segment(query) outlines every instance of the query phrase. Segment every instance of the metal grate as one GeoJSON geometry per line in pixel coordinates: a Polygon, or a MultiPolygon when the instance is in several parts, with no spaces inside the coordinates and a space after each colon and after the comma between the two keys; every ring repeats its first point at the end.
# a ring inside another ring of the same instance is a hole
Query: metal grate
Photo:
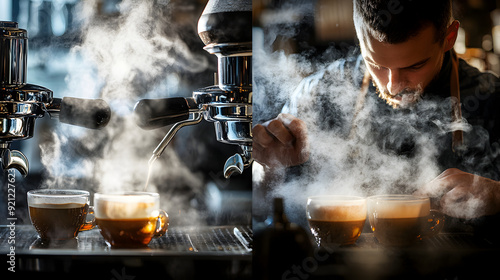
{"type": "MultiPolygon", "coordinates": [[[[49,248],[43,247],[34,228],[30,225],[24,225],[22,226],[17,226],[15,231],[16,249],[18,253],[34,254],[38,253],[71,254],[75,249],[79,254],[83,253],[130,254],[140,253],[155,254],[188,253],[192,252],[201,253],[214,253],[230,255],[236,254],[243,255],[250,255],[252,250],[252,230],[250,226],[235,226],[203,227],[173,228],[169,229],[166,235],[152,240],[147,249],[129,250],[110,250],[106,245],[98,229],[82,232],[79,233],[78,240],[72,243],[67,247],[49,248]]],[[[0,252],[7,251],[9,247],[8,240],[10,230],[5,226],[0,226],[0,252]]]]}
{"type": "Polygon", "coordinates": [[[207,252],[237,252],[242,253],[251,252],[251,248],[249,245],[252,239],[251,227],[241,227],[243,226],[233,227],[228,226],[226,227],[220,227],[200,229],[177,229],[169,230],[165,236],[161,238],[155,239],[150,243],[149,247],[156,249],[166,249],[178,251],[207,252]]]}

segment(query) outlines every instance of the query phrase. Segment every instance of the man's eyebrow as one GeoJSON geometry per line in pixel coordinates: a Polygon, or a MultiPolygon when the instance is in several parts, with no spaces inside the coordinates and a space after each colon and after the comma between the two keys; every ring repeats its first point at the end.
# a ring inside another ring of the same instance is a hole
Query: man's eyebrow
{"type": "Polygon", "coordinates": [[[431,57],[428,57],[409,66],[401,68],[401,69],[405,69],[412,68],[418,66],[419,66],[426,63],[429,59],[430,60],[431,57]]]}
{"type": "MultiPolygon", "coordinates": [[[[414,67],[420,66],[420,65],[424,64],[432,58],[430,57],[423,59],[409,66],[401,68],[399,69],[408,69],[414,67]]],[[[368,57],[363,57],[366,62],[376,65],[380,66],[382,66],[376,63],[368,57]]]]}

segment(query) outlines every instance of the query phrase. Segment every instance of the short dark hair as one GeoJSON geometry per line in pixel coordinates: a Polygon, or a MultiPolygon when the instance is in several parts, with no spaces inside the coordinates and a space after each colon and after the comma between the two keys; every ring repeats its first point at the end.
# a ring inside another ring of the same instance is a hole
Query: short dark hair
{"type": "Polygon", "coordinates": [[[373,37],[382,42],[393,44],[401,43],[418,34],[421,29],[429,24],[434,25],[437,31],[436,40],[444,39],[448,25],[452,17],[452,5],[451,0],[353,0],[354,12],[354,22],[358,33],[363,28],[373,37]]]}

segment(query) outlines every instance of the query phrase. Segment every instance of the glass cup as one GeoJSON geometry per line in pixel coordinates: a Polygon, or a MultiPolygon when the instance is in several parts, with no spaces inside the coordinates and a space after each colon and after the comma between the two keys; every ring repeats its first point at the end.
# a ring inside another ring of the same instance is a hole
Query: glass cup
{"type": "Polygon", "coordinates": [[[112,193],[108,194],[102,193],[96,193],[94,196],[94,203],[96,222],[104,239],[109,246],[117,248],[129,248],[146,247],[153,237],[164,235],[168,228],[169,220],[167,213],[163,210],[159,209],[159,194],[146,192],[124,192],[120,193],[112,193]]]}
{"type": "Polygon", "coordinates": [[[87,221],[87,214],[93,214],[93,209],[89,204],[89,192],[82,190],[44,189],[28,191],[27,196],[30,219],[41,239],[45,241],[58,241],[75,239],[80,231],[89,230],[95,227],[95,220],[87,221]]]}
{"type": "Polygon", "coordinates": [[[396,247],[410,246],[425,237],[432,237],[439,233],[444,224],[444,217],[440,212],[430,209],[430,199],[427,197],[422,197],[410,195],[400,195],[393,194],[389,195],[378,195],[367,198],[368,215],[371,228],[378,242],[385,246],[396,247]]]}
{"type": "Polygon", "coordinates": [[[308,198],[306,209],[306,213],[310,228],[318,246],[337,246],[354,244],[362,232],[366,218],[366,198],[354,196],[344,196],[331,195],[327,196],[313,196],[308,198]]]}

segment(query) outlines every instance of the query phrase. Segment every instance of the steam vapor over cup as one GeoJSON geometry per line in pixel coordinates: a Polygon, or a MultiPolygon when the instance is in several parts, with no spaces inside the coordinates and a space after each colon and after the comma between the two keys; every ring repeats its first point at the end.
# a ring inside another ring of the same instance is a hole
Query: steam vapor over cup
{"type": "Polygon", "coordinates": [[[409,246],[427,237],[431,237],[437,235],[444,226],[444,215],[437,211],[430,209],[430,199],[427,197],[422,197],[410,195],[394,195],[381,195],[369,197],[367,201],[369,222],[372,230],[378,242],[385,246],[394,247],[400,247],[409,246]]]}
{"type": "Polygon", "coordinates": [[[315,196],[309,197],[307,201],[306,212],[310,229],[318,245],[325,247],[334,247],[342,245],[349,245],[354,244],[360,235],[364,226],[366,218],[366,198],[354,196],[340,196],[333,195],[329,196],[315,196]]]}
{"type": "Polygon", "coordinates": [[[101,193],[94,194],[94,202],[96,222],[104,239],[109,246],[117,248],[132,248],[145,247],[149,244],[153,237],[160,236],[166,233],[169,223],[169,219],[167,213],[163,210],[159,209],[159,193],[141,192],[122,192],[109,194],[101,193]]]}
{"type": "Polygon", "coordinates": [[[89,192],[82,190],[43,189],[32,190],[27,193],[27,197],[30,219],[41,239],[45,241],[61,241],[75,239],[80,231],[89,230],[95,227],[95,219],[87,221],[87,214],[93,214],[93,209],[89,204],[89,192]]]}

